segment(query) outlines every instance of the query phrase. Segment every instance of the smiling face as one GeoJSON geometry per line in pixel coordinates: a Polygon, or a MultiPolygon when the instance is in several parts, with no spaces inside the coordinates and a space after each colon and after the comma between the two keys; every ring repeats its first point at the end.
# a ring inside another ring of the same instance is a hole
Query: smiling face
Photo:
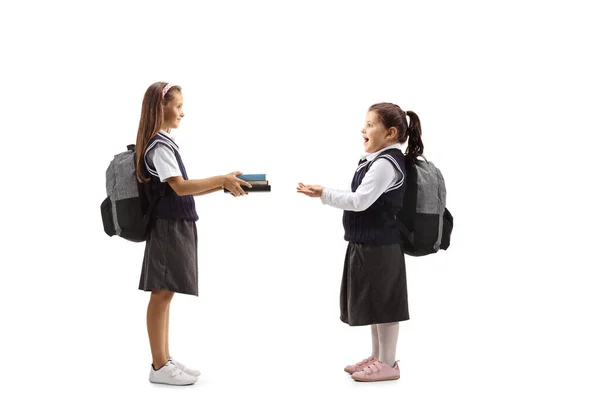
{"type": "Polygon", "coordinates": [[[396,135],[396,128],[393,127],[388,129],[381,123],[377,113],[373,111],[369,111],[366,116],[365,125],[362,131],[364,142],[364,150],[368,153],[373,153],[397,142],[396,135]]]}
{"type": "Polygon", "coordinates": [[[163,106],[163,123],[161,129],[165,130],[174,129],[178,128],[181,120],[184,116],[183,109],[183,98],[181,92],[172,90],[172,97],[168,103],[163,106]]]}

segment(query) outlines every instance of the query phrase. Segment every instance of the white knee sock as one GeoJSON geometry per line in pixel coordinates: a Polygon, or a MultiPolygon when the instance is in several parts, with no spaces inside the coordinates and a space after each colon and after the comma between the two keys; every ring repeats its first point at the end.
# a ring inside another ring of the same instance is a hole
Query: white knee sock
{"type": "Polygon", "coordinates": [[[379,343],[378,328],[376,324],[372,324],[374,325],[371,325],[372,347],[372,353],[371,355],[376,357],[379,358],[379,343]]]}
{"type": "Polygon", "coordinates": [[[391,322],[393,323],[377,324],[377,330],[379,342],[379,360],[391,366],[393,366],[396,360],[396,351],[399,329],[399,322],[391,322]]]}

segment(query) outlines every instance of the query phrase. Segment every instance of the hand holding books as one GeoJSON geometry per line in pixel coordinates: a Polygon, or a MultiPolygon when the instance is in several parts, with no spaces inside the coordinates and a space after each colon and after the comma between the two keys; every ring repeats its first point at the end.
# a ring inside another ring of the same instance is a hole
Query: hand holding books
{"type": "MultiPolygon", "coordinates": [[[[265,174],[245,174],[238,173],[235,177],[240,181],[244,182],[245,186],[240,190],[245,190],[245,192],[270,192],[271,188],[265,174]]],[[[231,192],[232,194],[234,193],[228,187],[224,186],[224,192],[227,193],[231,192]]]]}
{"type": "Polygon", "coordinates": [[[226,192],[230,192],[234,197],[241,196],[247,194],[245,190],[249,190],[252,186],[251,184],[237,177],[242,175],[240,171],[236,171],[223,176],[223,183],[222,187],[226,192]],[[244,188],[241,188],[243,184],[244,188]]]}

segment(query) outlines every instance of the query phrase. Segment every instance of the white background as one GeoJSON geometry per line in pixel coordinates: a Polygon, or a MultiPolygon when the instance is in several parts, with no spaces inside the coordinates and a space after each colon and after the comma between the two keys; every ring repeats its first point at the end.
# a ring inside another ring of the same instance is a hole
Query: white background
{"type": "Polygon", "coordinates": [[[11,399],[56,395],[71,398],[285,398],[325,397],[363,399],[370,395],[409,399],[599,398],[598,231],[597,164],[593,163],[599,134],[598,19],[589,2],[564,1],[440,2],[369,1],[211,2],[4,2],[0,5],[2,153],[2,217],[0,398],[11,399]],[[411,320],[401,324],[398,351],[402,380],[376,384],[355,384],[342,368],[370,354],[369,328],[351,328],[339,321],[338,297],[345,247],[340,211],[294,192],[298,181],[340,188],[348,184],[362,150],[360,131],[369,105],[388,100],[421,116],[426,155],[443,171],[455,224],[450,251],[407,261],[411,320]],[[173,356],[204,373],[194,387],[178,388],[152,385],[146,380],[151,360],[145,324],[148,294],[137,290],[144,246],[104,235],[98,206],[105,197],[105,170],[113,156],[135,140],[143,94],[148,86],[159,79],[183,86],[185,118],[175,134],[191,177],[200,178],[232,172],[267,173],[273,192],[234,198],[219,192],[197,199],[200,269],[199,297],[176,295],[171,308],[171,347],[173,356]]]}

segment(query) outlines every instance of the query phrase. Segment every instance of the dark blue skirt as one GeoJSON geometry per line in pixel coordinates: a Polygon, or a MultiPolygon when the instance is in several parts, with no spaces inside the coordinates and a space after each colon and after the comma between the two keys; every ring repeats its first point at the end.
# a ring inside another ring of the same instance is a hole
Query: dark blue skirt
{"type": "Polygon", "coordinates": [[[401,245],[371,245],[355,243],[349,243],[346,252],[340,295],[340,320],[352,326],[368,325],[409,320],[405,259],[401,245]]]}
{"type": "Polygon", "coordinates": [[[198,295],[197,230],[195,221],[157,219],[151,229],[146,245],[139,286],[140,290],[148,291],[157,290],[166,290],[183,294],[198,295]]]}

